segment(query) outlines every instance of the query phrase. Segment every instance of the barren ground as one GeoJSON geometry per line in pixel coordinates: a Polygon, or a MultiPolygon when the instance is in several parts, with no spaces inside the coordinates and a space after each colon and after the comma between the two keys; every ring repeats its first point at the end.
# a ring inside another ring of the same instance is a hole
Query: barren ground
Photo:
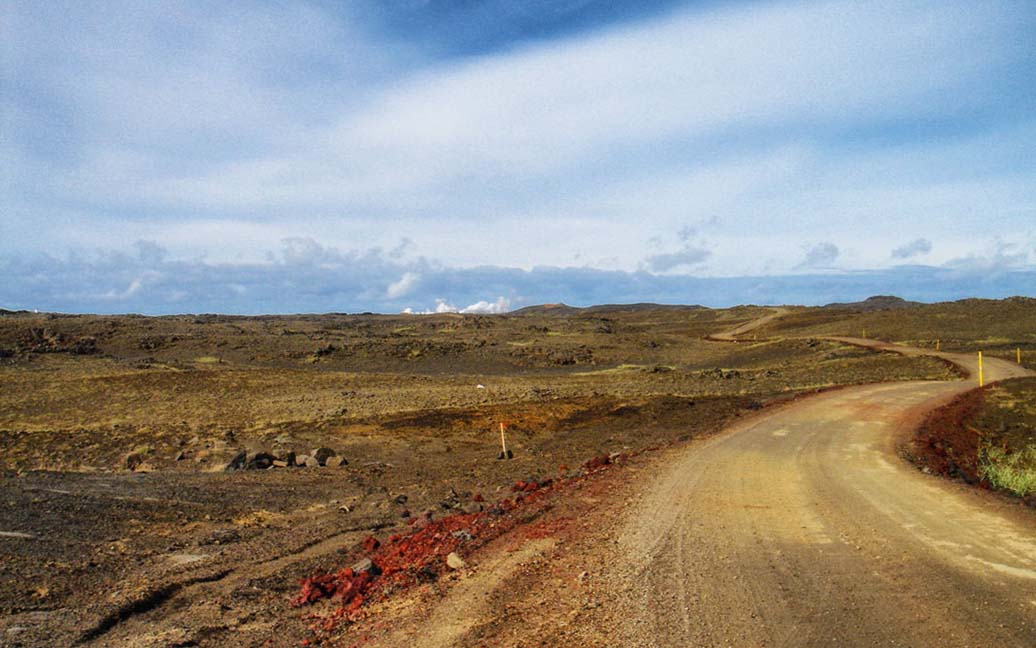
{"type": "MultiPolygon", "coordinates": [[[[629,614],[632,591],[661,577],[629,572],[650,551],[627,524],[649,529],[699,501],[646,498],[644,489],[711,445],[702,441],[737,420],[779,408],[792,397],[832,386],[904,380],[946,380],[958,377],[943,360],[879,352],[816,337],[763,339],[735,344],[704,340],[769,314],[765,309],[670,308],[558,313],[547,310],[506,317],[319,316],[291,318],[108,318],[8,315],[0,319],[0,444],[5,504],[0,520],[2,632],[10,645],[296,645],[303,637],[350,643],[364,638],[398,646],[407,632],[428,645],[550,645],[560,641],[604,645],[629,614]],[[371,598],[360,617],[314,637],[303,615],[332,608],[296,609],[288,605],[301,577],[337,569],[363,555],[362,539],[414,530],[413,520],[442,519],[471,507],[473,499],[514,501],[510,484],[568,476],[544,492],[514,531],[461,550],[470,566],[455,572],[439,568],[429,582],[371,598]],[[341,467],[222,471],[236,452],[301,453],[323,445],[349,460],[341,467]],[[616,452],[634,456],[622,465],[587,474],[578,467],[588,458],[616,452]],[[498,462],[496,424],[507,422],[515,459],[498,462]],[[655,522],[628,520],[645,506],[658,508],[655,522]]],[[[719,456],[712,465],[732,477],[756,472],[722,468],[734,458],[719,456]]],[[[654,547],[668,535],[661,526],[650,533],[654,547]]],[[[766,527],[766,515],[753,513],[753,526],[766,527]]],[[[777,485],[786,472],[774,465],[777,485]]]]}

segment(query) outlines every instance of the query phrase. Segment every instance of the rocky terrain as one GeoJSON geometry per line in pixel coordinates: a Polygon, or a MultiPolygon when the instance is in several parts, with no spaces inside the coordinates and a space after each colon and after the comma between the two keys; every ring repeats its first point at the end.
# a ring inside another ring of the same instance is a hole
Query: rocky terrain
{"type": "Polygon", "coordinates": [[[549,308],[502,316],[452,315],[422,316],[332,315],[279,317],[177,316],[77,316],[5,312],[0,318],[0,489],[0,629],[5,645],[267,645],[294,645],[312,632],[306,611],[291,607],[302,578],[338,570],[372,535],[383,538],[459,513],[484,516],[490,503],[514,500],[515,484],[582,489],[595,457],[632,456],[707,436],[747,413],[832,386],[910,379],[954,379],[956,371],[940,360],[877,352],[811,337],[777,337],[733,344],[705,339],[718,331],[734,329],[770,312],[753,306],[726,310],[641,306],[582,310],[549,308]],[[501,422],[514,459],[499,461],[501,422]]]}

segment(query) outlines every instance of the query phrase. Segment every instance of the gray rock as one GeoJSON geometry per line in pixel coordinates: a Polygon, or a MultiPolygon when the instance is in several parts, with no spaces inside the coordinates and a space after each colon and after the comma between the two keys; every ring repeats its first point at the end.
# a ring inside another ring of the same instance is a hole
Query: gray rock
{"type": "Polygon", "coordinates": [[[452,537],[459,539],[464,542],[472,541],[474,537],[467,528],[454,531],[451,533],[452,537]]]}
{"type": "Polygon", "coordinates": [[[369,558],[365,558],[360,560],[351,566],[352,571],[356,574],[365,573],[369,573],[375,576],[381,573],[380,568],[369,558]]]}

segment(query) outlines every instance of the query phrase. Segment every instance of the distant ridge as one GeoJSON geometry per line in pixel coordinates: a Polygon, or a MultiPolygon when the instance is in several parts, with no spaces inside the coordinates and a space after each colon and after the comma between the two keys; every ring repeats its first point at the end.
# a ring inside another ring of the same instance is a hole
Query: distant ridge
{"type": "Polygon", "coordinates": [[[838,309],[848,309],[868,312],[872,311],[891,310],[916,307],[922,305],[920,302],[908,301],[896,296],[886,295],[871,296],[862,302],[842,303],[833,303],[823,306],[823,308],[838,309]]]}
{"type": "Polygon", "coordinates": [[[605,304],[586,307],[576,307],[561,303],[528,306],[511,312],[510,315],[566,315],[589,314],[611,312],[630,312],[660,310],[696,310],[706,308],[700,305],[679,305],[648,303],[616,304],[605,304]]]}

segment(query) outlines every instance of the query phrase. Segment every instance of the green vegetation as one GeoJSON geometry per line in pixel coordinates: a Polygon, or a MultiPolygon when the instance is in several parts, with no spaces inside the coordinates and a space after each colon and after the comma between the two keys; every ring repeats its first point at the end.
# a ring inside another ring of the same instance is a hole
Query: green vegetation
{"type": "Polygon", "coordinates": [[[1019,452],[1009,453],[1004,449],[999,447],[986,447],[981,450],[979,461],[980,476],[987,480],[994,488],[1005,490],[1022,497],[1032,494],[1036,494],[1036,446],[1030,446],[1019,452]]]}
{"type": "Polygon", "coordinates": [[[1036,495],[1036,378],[1020,378],[1001,382],[987,389],[983,407],[974,420],[975,427],[982,431],[982,441],[978,453],[978,474],[994,487],[1022,497],[1036,495]]]}

